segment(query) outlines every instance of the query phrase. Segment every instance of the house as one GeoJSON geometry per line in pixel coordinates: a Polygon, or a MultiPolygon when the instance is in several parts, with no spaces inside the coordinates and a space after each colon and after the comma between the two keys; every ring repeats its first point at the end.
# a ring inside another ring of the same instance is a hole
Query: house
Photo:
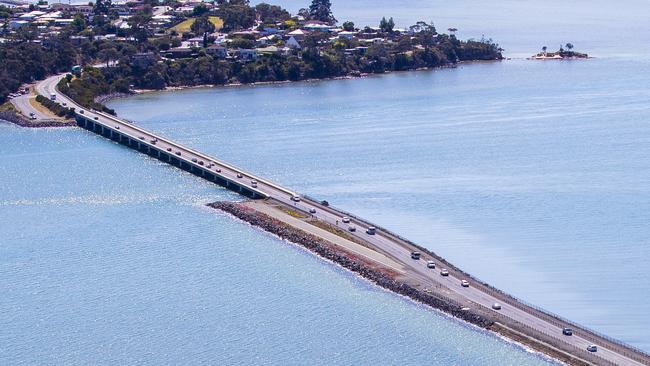
{"type": "Polygon", "coordinates": [[[297,29],[287,34],[290,38],[291,37],[295,38],[296,41],[300,41],[299,42],[304,40],[307,33],[301,29],[297,29]]]}
{"type": "Polygon", "coordinates": [[[198,55],[193,49],[186,47],[175,47],[177,48],[172,48],[165,52],[165,56],[169,58],[186,58],[195,57],[198,55]]]}
{"type": "Polygon", "coordinates": [[[130,60],[132,65],[141,68],[145,68],[149,66],[154,64],[156,61],[156,57],[154,53],[152,52],[145,52],[143,53],[137,53],[131,56],[130,60]]]}
{"type": "Polygon", "coordinates": [[[279,40],[279,36],[275,35],[271,35],[263,37],[262,37],[256,40],[259,45],[264,45],[276,43],[275,42],[278,38],[279,40]]]}
{"type": "Polygon", "coordinates": [[[205,51],[208,54],[214,57],[219,58],[226,58],[228,55],[227,48],[221,45],[219,45],[215,44],[208,47],[205,51]]]}
{"type": "Polygon", "coordinates": [[[331,25],[327,23],[320,21],[311,20],[306,22],[303,28],[310,31],[315,31],[328,32],[336,27],[331,25]]]}
{"type": "Polygon", "coordinates": [[[9,21],[9,29],[13,29],[12,30],[21,28],[25,26],[29,25],[29,21],[23,20],[13,20],[9,21]]]}
{"type": "Polygon", "coordinates": [[[300,44],[296,39],[296,38],[292,36],[292,37],[289,38],[285,43],[286,46],[291,49],[301,49],[301,45],[300,44]]]}
{"type": "Polygon", "coordinates": [[[256,49],[257,53],[261,55],[277,55],[283,53],[283,50],[275,46],[268,46],[270,47],[258,48],[256,49]]]}
{"type": "Polygon", "coordinates": [[[348,39],[353,39],[357,32],[349,31],[342,31],[338,33],[338,36],[341,37],[348,39]]]}
{"type": "Polygon", "coordinates": [[[258,54],[256,50],[252,49],[237,49],[235,52],[235,57],[239,60],[247,62],[249,61],[253,61],[257,60],[258,54]]]}

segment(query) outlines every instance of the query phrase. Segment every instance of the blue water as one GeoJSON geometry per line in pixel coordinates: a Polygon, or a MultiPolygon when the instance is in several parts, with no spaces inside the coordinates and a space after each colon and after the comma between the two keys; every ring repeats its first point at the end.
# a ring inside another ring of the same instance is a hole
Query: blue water
{"type": "Polygon", "coordinates": [[[544,308],[641,347],[649,348],[647,301],[650,294],[650,250],[648,222],[650,209],[650,103],[650,73],[630,75],[629,70],[644,67],[645,62],[600,59],[571,63],[547,63],[522,60],[462,66],[454,70],[395,74],[358,80],[343,80],[286,85],[194,90],[143,95],[110,103],[122,116],[288,186],[358,214],[430,248],[484,280],[544,308]]]}
{"type": "Polygon", "coordinates": [[[546,360],[498,338],[375,287],[305,251],[203,206],[210,201],[239,199],[234,194],[82,130],[28,130],[0,124],[0,152],[4,157],[0,170],[3,181],[0,194],[0,365],[64,364],[253,364],[274,365],[335,364],[534,365],[549,364],[546,360]]]}
{"type": "MultiPolygon", "coordinates": [[[[150,94],[111,102],[118,113],[146,127],[366,217],[432,249],[481,278],[524,299],[650,351],[649,279],[650,137],[650,35],[645,22],[648,7],[641,1],[575,3],[555,1],[440,2],[413,0],[403,7],[387,1],[334,2],[338,18],[363,22],[393,14],[400,26],[422,17],[435,20],[439,28],[455,26],[464,37],[494,36],[513,58],[535,52],[540,46],[569,41],[598,58],[582,62],[534,62],[517,59],[499,63],[464,65],[454,70],[395,74],[361,79],[287,85],[195,90],[150,94]]],[[[1,124],[0,251],[0,364],[319,364],[359,364],[518,365],[546,363],[542,359],[493,337],[375,288],[308,253],[204,207],[205,202],[239,197],[125,148],[80,130],[27,130],[1,124]]],[[[303,2],[283,1],[292,10],[303,2]]]]}

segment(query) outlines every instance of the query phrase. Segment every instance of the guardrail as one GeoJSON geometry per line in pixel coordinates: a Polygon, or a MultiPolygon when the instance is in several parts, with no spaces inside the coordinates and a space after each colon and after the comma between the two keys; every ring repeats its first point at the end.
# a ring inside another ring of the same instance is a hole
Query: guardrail
{"type": "MultiPolygon", "coordinates": [[[[612,337],[603,334],[539,307],[529,303],[494,287],[474,276],[467,273],[452,265],[457,270],[483,286],[490,294],[519,309],[525,311],[533,310],[546,321],[561,328],[566,327],[572,327],[582,331],[580,335],[591,342],[598,343],[600,338],[617,347],[617,352],[633,360],[649,365],[650,354],[636,347],[632,346],[612,337]]],[[[372,223],[353,214],[344,210],[328,205],[327,210],[333,213],[342,214],[351,218],[368,226],[373,226],[384,233],[416,247],[421,248],[422,247],[399,235],[394,233],[387,229],[372,223]]],[[[315,203],[320,204],[321,200],[315,198],[304,194],[303,197],[315,203]]],[[[435,255],[447,263],[448,263],[444,258],[435,255]]]]}
{"type": "Polygon", "coordinates": [[[202,159],[213,161],[223,167],[246,176],[254,179],[261,183],[291,196],[298,196],[295,192],[255,175],[235,166],[182,145],[132,124],[121,120],[105,113],[93,110],[92,112],[112,121],[128,126],[133,129],[144,134],[155,138],[177,148],[190,152],[195,155],[204,158],[202,159]]]}

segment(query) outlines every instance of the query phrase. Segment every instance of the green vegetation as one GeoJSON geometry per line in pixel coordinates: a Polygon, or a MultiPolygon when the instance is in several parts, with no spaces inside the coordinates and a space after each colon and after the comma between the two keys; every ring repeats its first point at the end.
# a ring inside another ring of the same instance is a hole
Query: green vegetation
{"type": "Polygon", "coordinates": [[[51,111],[55,114],[60,117],[64,117],[73,118],[75,115],[73,109],[64,107],[57,103],[41,95],[36,95],[36,101],[51,111]]]}
{"type": "Polygon", "coordinates": [[[161,89],[167,87],[303,80],[350,76],[453,65],[460,61],[501,59],[500,47],[489,39],[461,41],[453,34],[438,34],[433,24],[419,22],[406,31],[396,31],[393,18],[382,18],[379,30],[368,28],[359,31],[351,21],[342,24],[348,35],[338,34],[330,29],[336,23],[329,0],[313,0],[309,9],[302,9],[301,14],[311,22],[317,20],[321,30],[309,30],[306,22],[275,5],[261,4],[252,7],[247,0],[218,0],[218,9],[203,4],[195,7],[189,18],[184,15],[176,16],[177,22],[162,26],[152,20],[152,6],[157,4],[155,0],[148,1],[126,20],[129,27],[117,27],[118,16],[109,0],[94,3],[96,16],[87,19],[78,14],[71,24],[45,36],[34,26],[26,26],[11,32],[10,41],[0,45],[0,103],[23,83],[41,79],[51,74],[70,71],[73,65],[104,64],[103,68],[85,67],[81,77],[64,79],[59,88],[83,106],[112,112],[94,101],[98,96],[115,93],[127,93],[132,89],[161,89]],[[209,48],[217,37],[211,33],[221,28],[221,32],[228,32],[227,49],[209,48]],[[306,28],[298,38],[299,44],[284,48],[290,40],[289,32],[306,28]],[[191,38],[195,39],[180,52],[172,52],[191,38]],[[272,35],[262,43],[262,34],[267,28],[272,35]],[[256,18],[263,22],[253,30],[256,18]]]}
{"type": "Polygon", "coordinates": [[[542,52],[538,53],[532,57],[537,58],[563,58],[561,59],[568,58],[589,58],[588,54],[573,51],[574,45],[571,43],[567,43],[563,46],[559,47],[558,51],[552,52],[548,52],[548,46],[542,46],[542,52]]]}

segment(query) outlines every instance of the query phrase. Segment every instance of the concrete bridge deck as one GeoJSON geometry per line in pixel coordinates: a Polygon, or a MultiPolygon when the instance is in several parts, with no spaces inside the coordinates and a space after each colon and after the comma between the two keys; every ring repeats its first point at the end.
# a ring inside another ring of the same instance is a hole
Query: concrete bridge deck
{"type": "MultiPolygon", "coordinates": [[[[575,324],[566,323],[560,319],[539,312],[522,304],[515,303],[460,271],[450,270],[450,277],[442,277],[427,267],[424,260],[414,261],[410,259],[410,252],[418,249],[414,245],[383,229],[378,229],[373,236],[366,231],[372,224],[362,219],[352,217],[350,225],[357,227],[356,233],[349,233],[372,245],[378,253],[388,256],[405,268],[412,278],[423,286],[444,286],[455,295],[465,298],[467,306],[475,306],[495,312],[495,318],[511,320],[549,337],[560,344],[563,350],[591,364],[606,365],[650,365],[650,357],[638,351],[584,329],[576,328],[575,324]],[[561,335],[563,326],[574,328],[574,335],[569,337],[561,335]],[[595,343],[598,347],[598,353],[587,352],[586,347],[595,343]],[[461,278],[470,281],[472,285],[468,288],[459,286],[461,278]],[[491,309],[493,303],[500,303],[503,308],[497,312],[491,309]]],[[[58,75],[47,79],[37,85],[37,91],[44,96],[56,95],[57,102],[76,108],[77,125],[200,176],[253,199],[271,199],[304,212],[323,222],[348,229],[348,224],[343,226],[342,219],[350,215],[331,207],[324,206],[314,200],[303,197],[298,201],[293,199],[299,195],[294,192],[241,169],[163,137],[108,114],[86,109],[58,91],[56,85],[65,75],[58,75]],[[252,182],[257,181],[256,187],[252,182]]],[[[436,258],[422,258],[435,261],[437,268],[446,268],[447,264],[436,258]]]]}

